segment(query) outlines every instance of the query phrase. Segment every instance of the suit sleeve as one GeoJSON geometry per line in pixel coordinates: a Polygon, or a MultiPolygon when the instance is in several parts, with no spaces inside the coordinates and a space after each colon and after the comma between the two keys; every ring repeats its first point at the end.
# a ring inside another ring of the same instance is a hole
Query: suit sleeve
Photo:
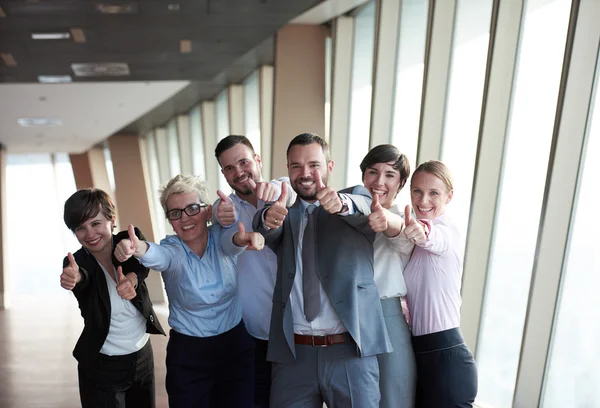
{"type": "Polygon", "coordinates": [[[373,240],[375,235],[369,224],[368,215],[371,211],[370,208],[372,199],[367,189],[363,186],[357,185],[359,186],[352,187],[339,191],[340,194],[344,194],[352,203],[354,206],[354,214],[342,217],[344,221],[360,232],[366,235],[373,240]]]}
{"type": "Polygon", "coordinates": [[[263,219],[263,215],[268,209],[271,205],[266,205],[263,209],[256,212],[253,219],[253,230],[260,233],[265,239],[265,244],[272,250],[276,252],[281,242],[283,234],[283,227],[275,229],[268,229],[264,226],[263,219]]]}
{"type": "MultiPolygon", "coordinates": [[[[132,257],[122,263],[115,258],[113,252],[112,260],[115,267],[122,266],[123,272],[126,276],[127,273],[134,272],[137,276],[138,281],[138,285],[147,278],[149,272],[149,268],[141,264],[136,258],[132,257]]],[[[114,238],[113,249],[120,241],[129,238],[128,231],[120,231],[114,238]]],[[[136,235],[139,239],[144,241],[146,240],[144,235],[136,226],[135,231],[136,235]]]]}

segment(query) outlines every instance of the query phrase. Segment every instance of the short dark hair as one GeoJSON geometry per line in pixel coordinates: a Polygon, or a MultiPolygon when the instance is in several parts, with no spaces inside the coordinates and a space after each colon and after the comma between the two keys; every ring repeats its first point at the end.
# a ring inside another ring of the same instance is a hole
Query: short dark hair
{"type": "Polygon", "coordinates": [[[410,174],[410,164],[407,156],[401,153],[394,145],[388,144],[382,144],[371,149],[363,159],[360,164],[363,180],[366,169],[377,163],[395,163],[391,166],[400,173],[400,183],[399,190],[403,188],[410,174]]]}
{"type": "Polygon", "coordinates": [[[76,192],[67,199],[64,205],[64,221],[67,227],[73,231],[89,219],[96,217],[100,211],[108,220],[112,220],[115,215],[115,207],[111,198],[107,193],[100,189],[81,189],[76,192]]]}
{"type": "Polygon", "coordinates": [[[322,138],[319,135],[310,133],[303,133],[293,138],[289,144],[286,153],[286,157],[289,156],[289,152],[291,148],[295,145],[309,145],[314,143],[318,143],[321,147],[325,156],[327,162],[331,161],[328,143],[322,138]]]}
{"type": "Polygon", "coordinates": [[[215,149],[215,156],[220,165],[220,155],[227,150],[240,143],[246,146],[251,150],[254,155],[255,153],[253,146],[249,139],[245,136],[241,135],[230,135],[220,140],[215,149]]]}

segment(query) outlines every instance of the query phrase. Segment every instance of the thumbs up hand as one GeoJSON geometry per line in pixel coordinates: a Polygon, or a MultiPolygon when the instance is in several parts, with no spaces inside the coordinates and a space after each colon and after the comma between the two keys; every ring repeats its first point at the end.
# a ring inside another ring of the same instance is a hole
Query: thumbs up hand
{"type": "Polygon", "coordinates": [[[131,272],[126,275],[123,274],[122,267],[118,265],[117,272],[117,291],[120,297],[126,300],[132,300],[136,295],[135,286],[137,282],[137,276],[135,273],[131,272]]]}
{"type": "Polygon", "coordinates": [[[249,182],[249,186],[256,196],[258,200],[261,200],[265,202],[270,202],[274,201],[277,196],[279,192],[276,186],[268,182],[260,181],[262,182],[256,182],[250,179],[249,182]]]}
{"type": "Polygon", "coordinates": [[[425,242],[427,238],[425,225],[412,217],[411,214],[411,208],[408,204],[405,208],[405,218],[404,220],[406,227],[404,231],[406,238],[414,244],[417,245],[421,244],[425,242]]]}
{"type": "Polygon", "coordinates": [[[383,208],[379,202],[379,197],[377,194],[373,194],[373,200],[371,206],[371,213],[368,217],[370,228],[375,232],[382,232],[388,229],[387,210],[383,208]]]}
{"type": "Polygon", "coordinates": [[[81,274],[78,266],[72,254],[69,252],[67,256],[69,261],[69,263],[63,270],[60,276],[61,287],[67,290],[72,290],[81,279],[81,274]]]}
{"type": "Polygon", "coordinates": [[[331,214],[339,213],[342,209],[343,205],[341,200],[339,196],[335,190],[331,187],[325,186],[322,180],[321,174],[318,169],[315,169],[312,174],[315,181],[316,188],[317,192],[316,194],[316,198],[319,202],[321,207],[325,210],[331,214]]]}
{"type": "Polygon", "coordinates": [[[122,239],[116,246],[114,251],[114,255],[116,259],[120,262],[124,262],[134,255],[138,247],[139,243],[139,239],[135,233],[135,228],[131,223],[128,228],[129,239],[122,239]]]}
{"type": "Polygon", "coordinates": [[[268,208],[264,214],[264,225],[271,229],[276,229],[280,227],[283,223],[288,213],[286,206],[288,190],[287,182],[286,184],[285,182],[281,184],[281,193],[277,201],[276,201],[268,208]]]}
{"type": "Polygon", "coordinates": [[[234,245],[241,247],[245,246],[247,250],[262,250],[264,247],[264,237],[260,233],[256,232],[246,232],[244,224],[240,221],[238,224],[239,231],[234,235],[233,239],[234,245]]]}
{"type": "Polygon", "coordinates": [[[216,191],[221,200],[218,206],[217,211],[217,218],[220,224],[225,227],[232,225],[236,220],[236,215],[235,208],[231,199],[227,196],[220,190],[216,191]]]}

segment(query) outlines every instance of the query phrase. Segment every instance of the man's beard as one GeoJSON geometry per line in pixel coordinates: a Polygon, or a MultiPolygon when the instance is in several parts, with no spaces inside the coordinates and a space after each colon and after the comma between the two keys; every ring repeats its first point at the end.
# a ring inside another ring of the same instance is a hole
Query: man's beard
{"type": "MultiPolygon", "coordinates": [[[[318,199],[316,198],[317,192],[316,185],[317,184],[313,185],[313,190],[309,193],[304,193],[299,187],[293,188],[299,197],[305,201],[315,201],[318,199]]],[[[305,181],[314,181],[314,178],[303,178],[305,177],[297,179],[295,183],[294,181],[293,187],[296,187],[296,184],[305,181]]],[[[322,182],[324,186],[328,187],[328,174],[324,175],[326,176],[322,176],[322,182]]]]}
{"type": "MultiPolygon", "coordinates": [[[[229,184],[231,188],[235,191],[237,195],[250,195],[253,193],[250,187],[247,185],[240,187],[239,186],[235,184],[235,180],[233,184],[229,184]]],[[[257,183],[261,181],[257,178],[253,178],[251,174],[247,174],[247,179],[245,183],[248,183],[248,180],[252,178],[256,184],[257,183]]]]}

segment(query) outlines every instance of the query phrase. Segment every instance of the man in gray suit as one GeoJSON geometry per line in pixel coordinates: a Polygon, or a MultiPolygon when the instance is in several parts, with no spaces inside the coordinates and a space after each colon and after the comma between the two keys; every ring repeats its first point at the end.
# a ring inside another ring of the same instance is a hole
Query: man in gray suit
{"type": "Polygon", "coordinates": [[[383,317],[378,294],[373,277],[373,242],[375,235],[368,225],[368,218],[356,210],[368,211],[371,198],[365,189],[363,195],[339,195],[326,183],[335,163],[330,159],[327,143],[317,135],[301,134],[291,141],[287,151],[288,169],[291,186],[299,196],[289,211],[285,205],[287,187],[283,184],[280,199],[254,216],[254,230],[263,233],[267,244],[277,255],[278,268],[273,303],[267,359],[274,362],[271,393],[271,406],[288,408],[305,407],[321,408],[324,401],[329,408],[345,407],[378,407],[380,397],[378,381],[379,373],[376,355],[392,351],[383,317]]]}

